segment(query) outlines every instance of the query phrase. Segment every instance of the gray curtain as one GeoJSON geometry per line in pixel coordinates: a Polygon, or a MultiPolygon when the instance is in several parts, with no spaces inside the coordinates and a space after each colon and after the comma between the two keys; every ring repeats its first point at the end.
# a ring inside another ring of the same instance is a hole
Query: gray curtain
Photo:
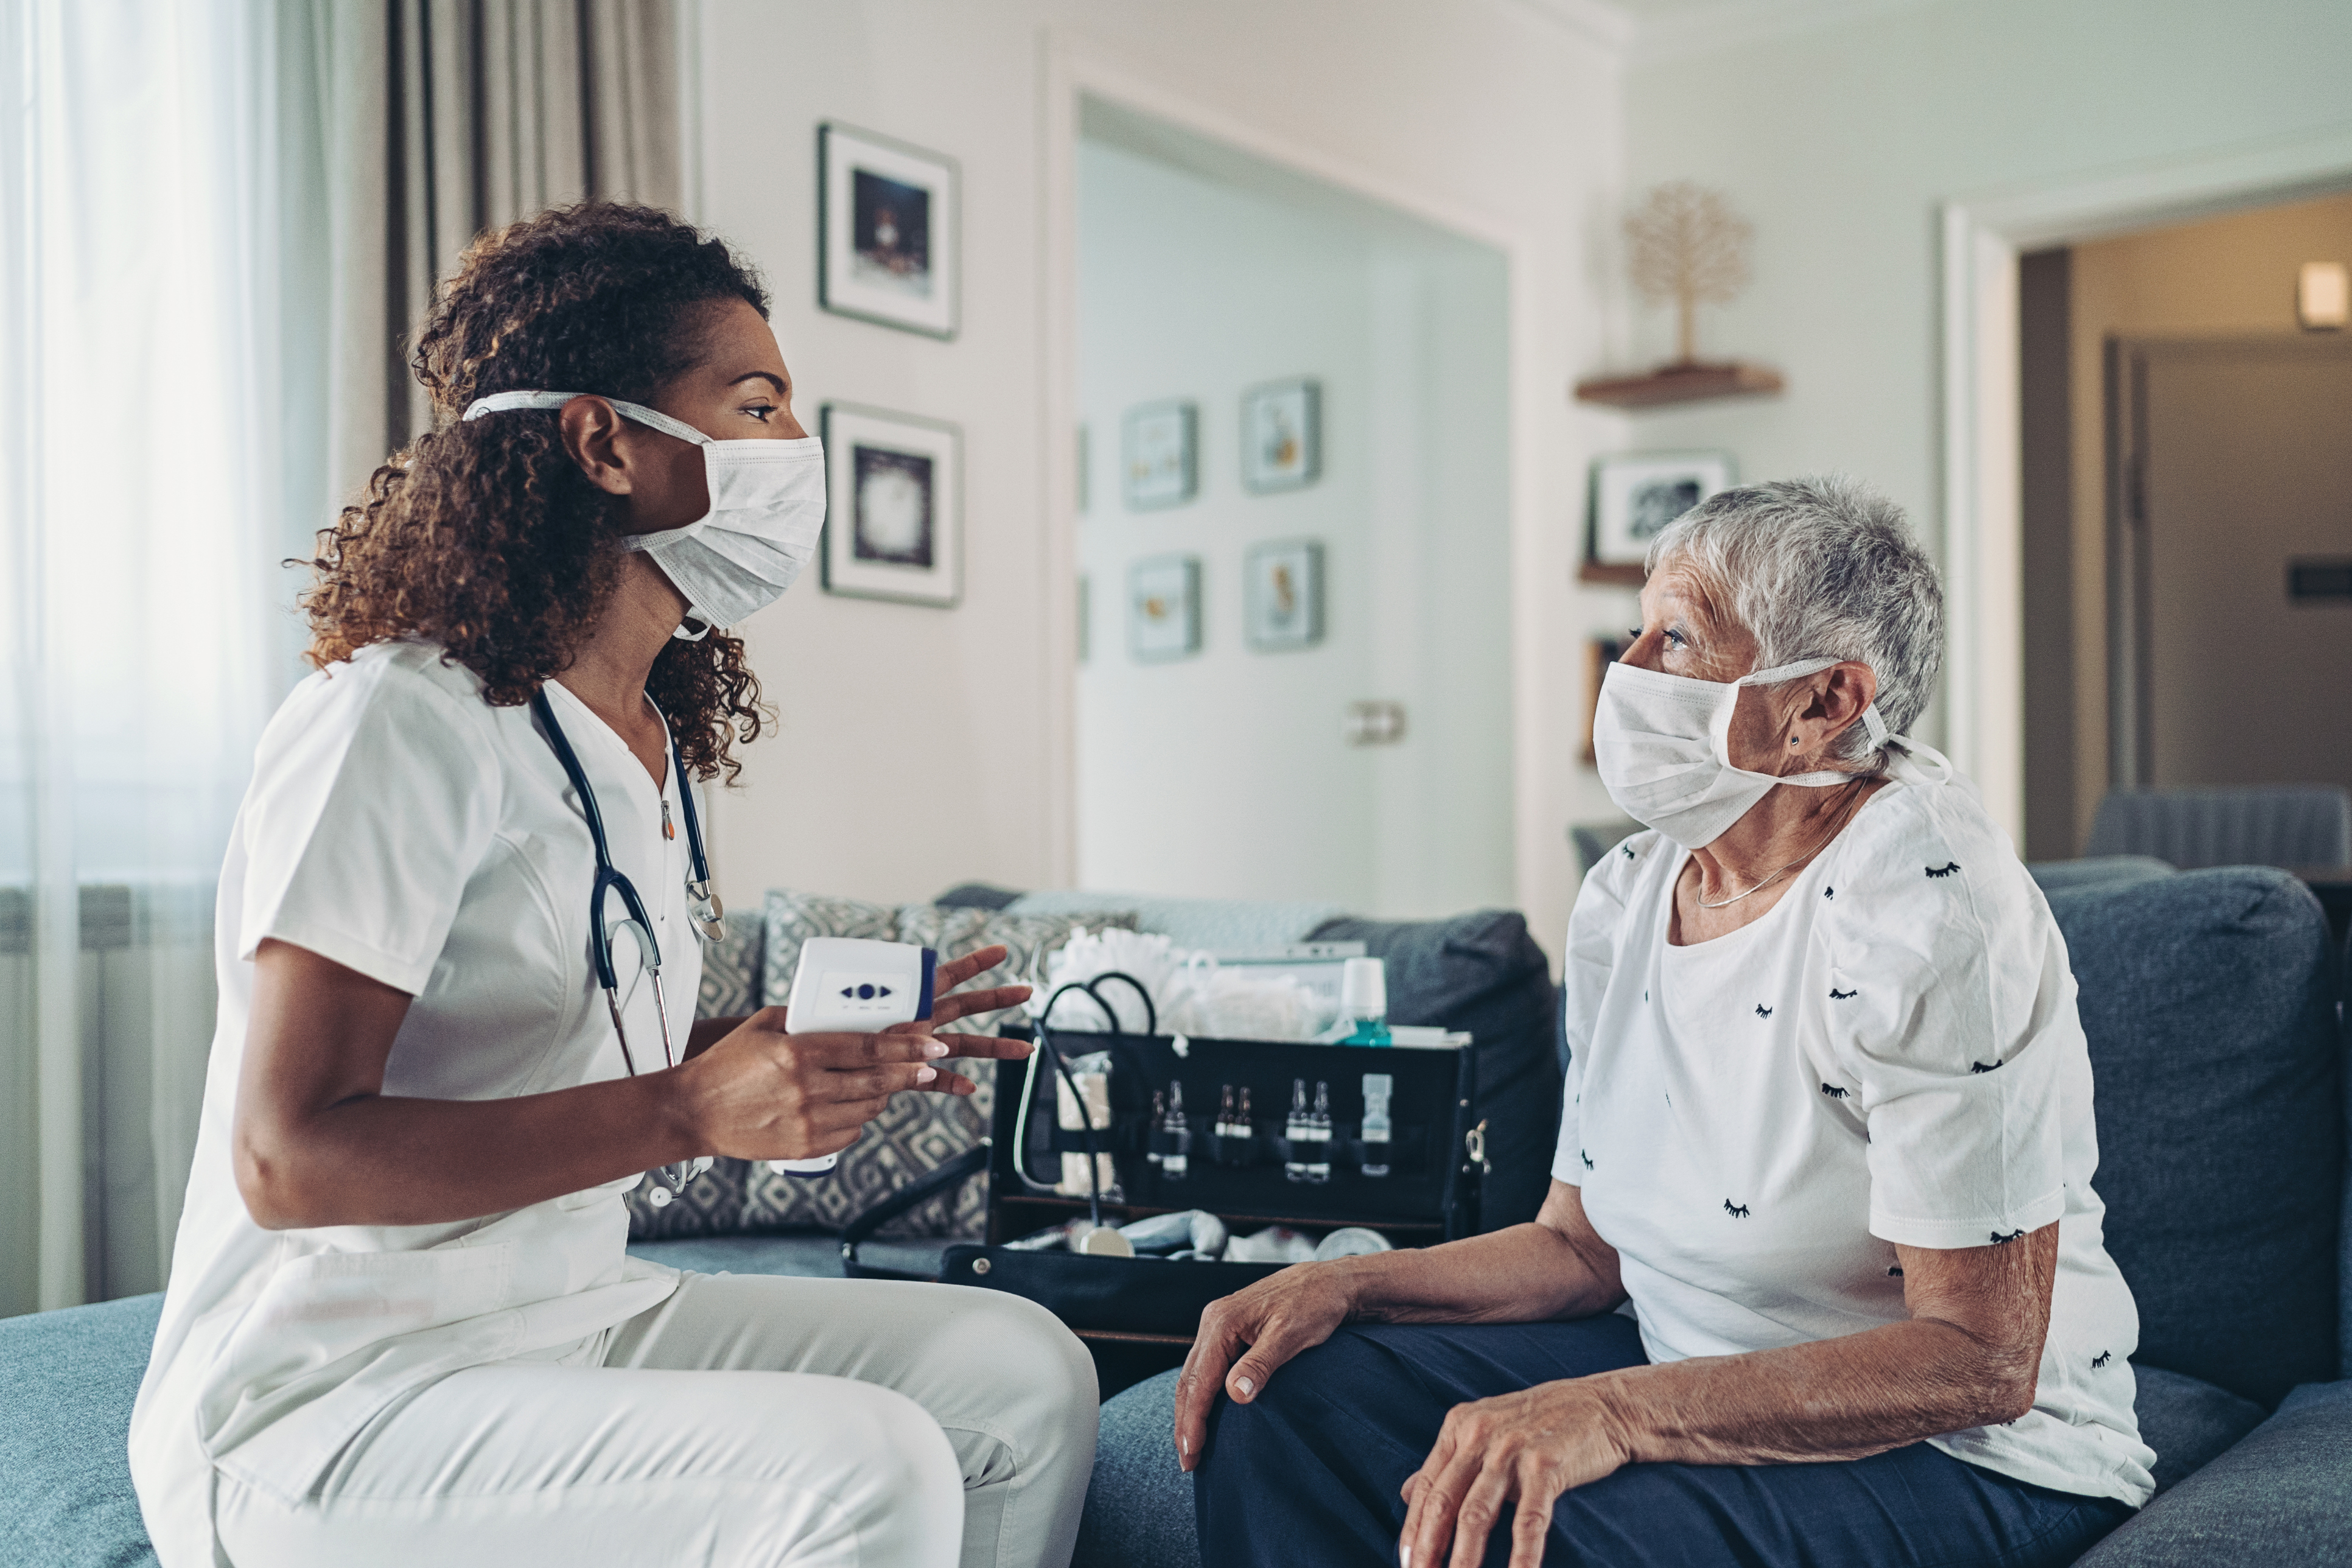
{"type": "Polygon", "coordinates": [[[302,0],[320,124],[325,206],[329,423],[324,478],[337,500],[348,496],[388,454],[430,426],[430,410],[407,365],[413,331],[468,242],[480,231],[585,198],[625,200],[677,210],[681,199],[677,0],[302,0]]]}

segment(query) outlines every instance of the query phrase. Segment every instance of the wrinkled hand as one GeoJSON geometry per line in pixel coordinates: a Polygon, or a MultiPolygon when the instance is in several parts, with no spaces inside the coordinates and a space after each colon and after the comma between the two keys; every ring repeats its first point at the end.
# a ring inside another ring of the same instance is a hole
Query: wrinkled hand
{"type": "Polygon", "coordinates": [[[1204,1311],[1177,1387],[1174,1430],[1181,1468],[1189,1471],[1198,1467],[1205,1439],[1207,1417],[1221,1390],[1240,1404],[1253,1400],[1277,1367],[1297,1354],[1323,1342],[1355,1312],[1357,1300],[1348,1260],[1297,1264],[1211,1304],[1204,1311]]]}
{"type": "Polygon", "coordinates": [[[1621,1420],[1598,1379],[1580,1378],[1541,1384],[1520,1392],[1462,1405],[1449,1411],[1432,1452],[1402,1489],[1409,1510],[1400,1539],[1400,1563],[1433,1568],[1451,1544],[1450,1568],[1474,1568],[1484,1560],[1491,1531],[1509,1510],[1512,1544],[1509,1568],[1540,1568],[1554,1503],[1564,1491],[1605,1478],[1631,1459],[1621,1420]]]}
{"type": "Polygon", "coordinates": [[[698,1148],[747,1159],[810,1159],[841,1151],[856,1142],[863,1126],[886,1109],[890,1094],[913,1089],[970,1096],[978,1087],[970,1079],[930,1064],[947,1057],[1020,1060],[1033,1048],[1024,1042],[973,1035],[937,1036],[941,1026],[966,1016],[1014,1005],[1029,997],[1030,986],[1016,984],[949,995],[952,988],[1003,962],[1007,950],[993,945],[938,966],[932,1016],[871,1034],[838,1032],[792,1034],[784,1007],[763,1008],[677,1070],[692,1077],[690,1100],[698,1148]]]}

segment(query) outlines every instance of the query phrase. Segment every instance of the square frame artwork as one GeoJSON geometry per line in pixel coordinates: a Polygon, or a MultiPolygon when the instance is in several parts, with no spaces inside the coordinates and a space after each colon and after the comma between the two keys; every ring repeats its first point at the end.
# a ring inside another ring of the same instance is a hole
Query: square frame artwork
{"type": "Polygon", "coordinates": [[[961,174],[955,160],[843,124],[828,122],[819,126],[819,303],[826,311],[950,340],[958,331],[961,271],[961,174]]]}
{"type": "Polygon", "coordinates": [[[1129,510],[1146,510],[1182,505],[1198,495],[1197,405],[1188,400],[1170,400],[1131,407],[1124,416],[1122,433],[1122,491],[1129,510]]]}
{"type": "Polygon", "coordinates": [[[830,594],[944,607],[956,605],[961,597],[961,485],[960,429],[947,423],[844,404],[827,404],[820,416],[826,463],[827,516],[821,544],[823,586],[830,594]]]}
{"type": "Polygon", "coordinates": [[[1137,560],[1129,566],[1128,579],[1129,650],[1138,662],[1163,662],[1184,658],[1199,652],[1202,646],[1201,586],[1201,558],[1192,555],[1165,555],[1137,560]]]}
{"type": "Polygon", "coordinates": [[[1726,451],[1688,451],[1611,457],[1595,460],[1591,472],[1590,560],[1600,566],[1640,568],[1645,559],[1650,541],[1675,519],[1736,481],[1736,462],[1726,451]]]}
{"type": "Polygon", "coordinates": [[[1242,443],[1241,475],[1245,489],[1253,493],[1267,493],[1303,488],[1315,482],[1321,475],[1320,383],[1313,378],[1296,378],[1254,386],[1244,393],[1241,417],[1242,443]]]}
{"type": "Polygon", "coordinates": [[[1262,543],[1249,548],[1244,556],[1244,623],[1247,646],[1261,651],[1285,651],[1311,647],[1324,637],[1324,550],[1319,541],[1294,540],[1262,543]]]}

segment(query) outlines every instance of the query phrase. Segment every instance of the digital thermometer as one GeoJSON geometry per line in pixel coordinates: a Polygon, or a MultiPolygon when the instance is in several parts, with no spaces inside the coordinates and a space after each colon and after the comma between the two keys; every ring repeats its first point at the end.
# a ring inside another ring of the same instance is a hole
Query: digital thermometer
{"type": "MultiPolygon", "coordinates": [[[[787,1007],[787,1027],[794,1034],[830,1032],[874,1033],[895,1025],[929,1017],[933,1007],[937,952],[927,947],[865,939],[812,938],[803,942],[787,1007]]],[[[839,1159],[838,1152],[809,1160],[768,1161],[771,1169],[784,1174],[809,1176],[831,1172],[839,1159]]]]}

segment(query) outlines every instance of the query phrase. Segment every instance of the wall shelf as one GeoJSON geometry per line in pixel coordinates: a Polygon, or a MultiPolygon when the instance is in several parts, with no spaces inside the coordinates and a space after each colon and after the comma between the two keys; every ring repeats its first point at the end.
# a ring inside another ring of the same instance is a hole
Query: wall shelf
{"type": "Polygon", "coordinates": [[[1759,365],[1738,362],[1727,363],[1686,363],[1667,365],[1643,375],[1589,379],[1575,384],[1575,399],[1621,408],[1643,408],[1732,397],[1767,395],[1781,393],[1786,384],[1779,372],[1759,365]]]}
{"type": "Polygon", "coordinates": [[[1644,568],[1639,564],[1606,564],[1588,559],[1580,563],[1577,579],[1583,584],[1621,586],[1638,590],[1644,584],[1646,578],[1644,568]]]}

